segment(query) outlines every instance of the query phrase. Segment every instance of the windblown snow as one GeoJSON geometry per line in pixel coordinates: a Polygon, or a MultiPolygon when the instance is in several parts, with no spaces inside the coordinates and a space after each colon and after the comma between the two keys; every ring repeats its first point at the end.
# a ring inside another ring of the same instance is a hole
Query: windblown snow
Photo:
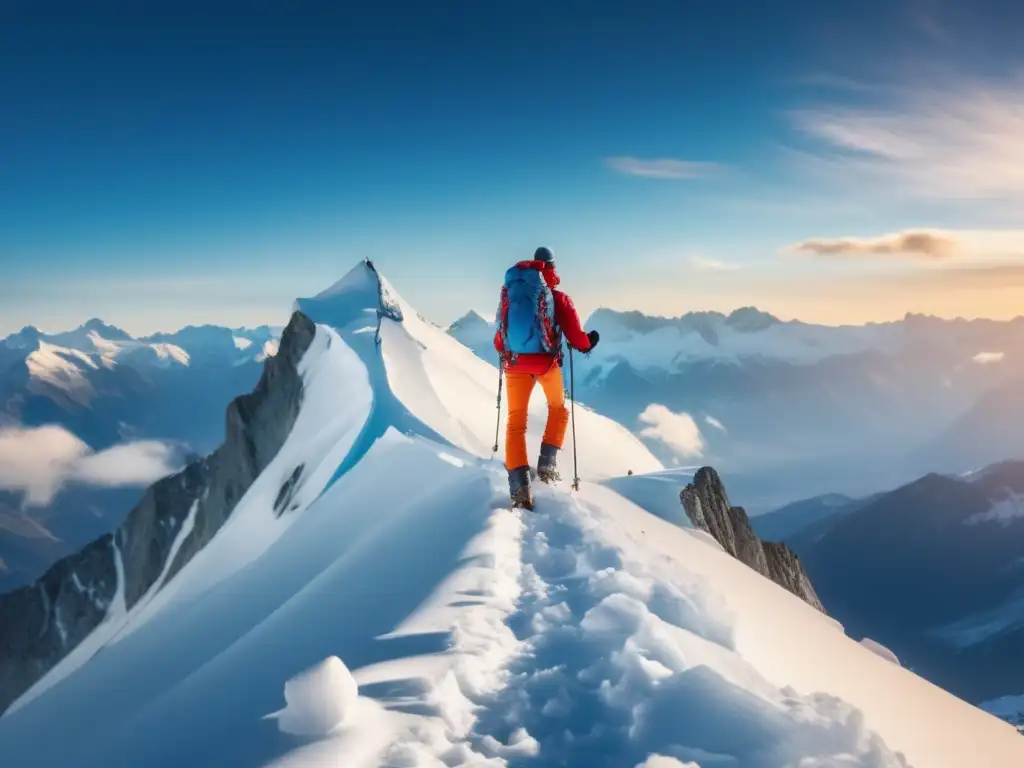
{"type": "MultiPolygon", "coordinates": [[[[833,622],[720,550],[696,532],[662,519],[641,507],[646,496],[660,500],[672,477],[628,431],[582,407],[576,409],[582,488],[539,486],[534,513],[510,510],[500,452],[492,457],[498,372],[438,327],[425,321],[367,266],[359,265],[337,286],[297,305],[321,325],[302,364],[305,398],[292,435],[209,546],[128,613],[120,602],[83,645],[0,720],[0,764],[24,766],[505,766],[529,765],[646,768],[1006,767],[1024,764],[1024,743],[1011,726],[947,694],[847,637],[833,622]],[[280,517],[273,509],[279,490],[300,465],[302,481],[280,517]],[[636,489],[633,502],[618,491],[636,489]]],[[[531,404],[531,451],[538,448],[545,410],[542,395],[531,404]]]]}

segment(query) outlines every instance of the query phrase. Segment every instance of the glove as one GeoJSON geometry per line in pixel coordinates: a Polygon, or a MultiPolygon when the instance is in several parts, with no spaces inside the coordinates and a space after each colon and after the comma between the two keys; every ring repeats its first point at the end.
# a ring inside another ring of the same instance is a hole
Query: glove
{"type": "Polygon", "coordinates": [[[592,329],[587,335],[590,342],[590,347],[588,353],[594,349],[597,345],[599,341],[600,337],[598,331],[592,329]]]}

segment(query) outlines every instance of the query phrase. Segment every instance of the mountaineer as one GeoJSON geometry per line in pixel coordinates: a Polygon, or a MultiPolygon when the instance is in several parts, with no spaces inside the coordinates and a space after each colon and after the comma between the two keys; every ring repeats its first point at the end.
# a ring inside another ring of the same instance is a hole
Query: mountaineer
{"type": "Polygon", "coordinates": [[[494,345],[506,375],[508,396],[508,418],[506,430],[506,462],[512,506],[533,509],[533,503],[526,440],[528,406],[535,384],[540,383],[548,402],[548,415],[537,464],[537,477],[550,484],[560,479],[557,469],[557,454],[563,445],[569,417],[562,374],[562,334],[572,349],[588,354],[599,341],[598,331],[584,332],[570,296],[556,289],[560,282],[552,252],[540,246],[532,259],[519,262],[507,270],[499,307],[494,345]]]}

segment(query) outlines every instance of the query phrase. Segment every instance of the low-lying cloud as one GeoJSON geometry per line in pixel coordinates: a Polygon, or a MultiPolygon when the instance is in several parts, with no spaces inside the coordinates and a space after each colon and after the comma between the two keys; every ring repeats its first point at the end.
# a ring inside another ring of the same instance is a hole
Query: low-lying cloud
{"type": "Polygon", "coordinates": [[[849,257],[894,256],[922,259],[944,259],[956,256],[963,251],[963,245],[960,239],[949,233],[925,230],[907,230],[869,238],[848,237],[844,238],[817,238],[805,240],[790,247],[793,252],[822,257],[849,257]]]}
{"type": "Polygon", "coordinates": [[[170,445],[155,441],[143,441],[121,444],[97,453],[74,435],[59,425],[47,425],[35,428],[12,427],[0,429],[0,489],[23,493],[26,506],[44,506],[50,503],[64,485],[74,483],[106,487],[135,486],[147,485],[177,470],[179,466],[176,450],[170,445]]]}
{"type": "Polygon", "coordinates": [[[687,413],[675,413],[663,405],[651,403],[638,418],[641,423],[647,425],[640,432],[641,436],[659,440],[674,451],[679,457],[700,457],[704,454],[705,446],[703,437],[695,420],[687,413]]]}
{"type": "Polygon", "coordinates": [[[717,175],[721,170],[721,166],[711,162],[703,162],[687,161],[671,158],[661,158],[647,159],[625,156],[606,158],[605,163],[608,167],[622,174],[627,175],[655,179],[698,179],[707,178],[717,175]]]}

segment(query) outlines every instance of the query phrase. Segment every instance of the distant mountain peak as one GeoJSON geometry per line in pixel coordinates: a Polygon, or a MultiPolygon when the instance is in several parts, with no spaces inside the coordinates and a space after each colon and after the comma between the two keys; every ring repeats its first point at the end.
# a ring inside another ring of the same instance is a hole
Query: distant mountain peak
{"type": "Polygon", "coordinates": [[[474,352],[479,357],[490,362],[495,359],[493,341],[495,330],[495,323],[488,320],[475,310],[471,310],[448,326],[447,333],[474,352]]]}
{"type": "Polygon", "coordinates": [[[36,346],[43,336],[42,332],[34,326],[30,325],[25,327],[21,330],[3,340],[3,344],[12,349],[23,349],[36,346]]]}
{"type": "Polygon", "coordinates": [[[779,323],[779,319],[773,315],[762,311],[752,306],[747,306],[735,310],[725,319],[725,324],[737,331],[744,332],[755,332],[760,331],[779,323]]]}
{"type": "Polygon", "coordinates": [[[449,332],[460,330],[464,331],[482,328],[490,328],[492,323],[475,310],[469,310],[468,312],[453,322],[449,327],[449,332]]]}
{"type": "Polygon", "coordinates": [[[129,340],[133,338],[125,331],[115,326],[105,323],[102,319],[93,317],[86,321],[80,328],[80,330],[96,333],[105,339],[112,340],[129,340]]]}

